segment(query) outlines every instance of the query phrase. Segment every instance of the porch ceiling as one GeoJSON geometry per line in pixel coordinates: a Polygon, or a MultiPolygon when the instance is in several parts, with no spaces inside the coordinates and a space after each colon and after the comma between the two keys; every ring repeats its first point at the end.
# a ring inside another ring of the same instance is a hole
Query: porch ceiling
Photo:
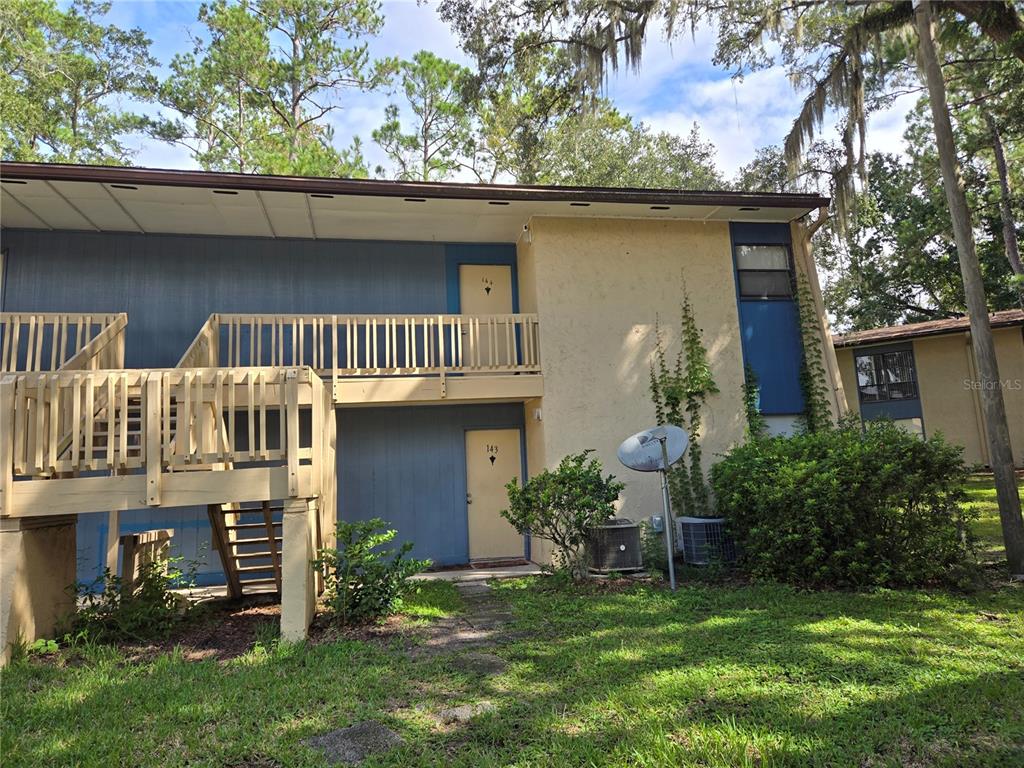
{"type": "Polygon", "coordinates": [[[335,179],[307,179],[182,171],[34,164],[4,163],[0,168],[3,183],[0,221],[4,227],[70,230],[339,239],[371,239],[460,242],[514,242],[532,217],[584,217],[789,222],[829,202],[814,195],[774,195],[739,193],[453,184],[427,184],[335,179]]]}

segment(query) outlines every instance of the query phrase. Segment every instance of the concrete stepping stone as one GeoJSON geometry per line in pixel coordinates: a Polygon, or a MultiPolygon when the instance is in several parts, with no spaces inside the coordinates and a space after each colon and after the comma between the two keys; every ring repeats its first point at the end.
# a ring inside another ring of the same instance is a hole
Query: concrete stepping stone
{"type": "Polygon", "coordinates": [[[372,755],[388,751],[403,744],[403,739],[378,721],[364,721],[351,726],[310,737],[302,741],[304,745],[320,751],[330,765],[341,766],[357,766],[372,755]]]}
{"type": "Polygon", "coordinates": [[[453,657],[450,663],[455,669],[473,674],[488,675],[495,675],[504,673],[508,667],[508,662],[499,656],[484,652],[470,652],[453,657]]]}
{"type": "Polygon", "coordinates": [[[460,595],[465,599],[488,598],[492,595],[492,591],[489,585],[484,582],[463,582],[455,584],[460,595]]]}
{"type": "Polygon", "coordinates": [[[438,712],[438,717],[443,723],[448,724],[464,723],[481,714],[494,711],[496,707],[491,701],[482,701],[474,704],[467,704],[455,707],[443,709],[438,712]]]}

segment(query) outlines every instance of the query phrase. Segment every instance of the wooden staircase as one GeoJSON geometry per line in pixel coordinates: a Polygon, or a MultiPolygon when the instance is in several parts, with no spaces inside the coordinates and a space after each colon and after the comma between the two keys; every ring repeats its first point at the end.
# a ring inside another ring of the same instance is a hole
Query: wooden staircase
{"type": "Polygon", "coordinates": [[[262,501],[207,506],[214,543],[219,555],[226,578],[229,596],[236,599],[248,594],[273,591],[279,593],[281,588],[281,567],[283,502],[262,501]]]}
{"type": "Polygon", "coordinates": [[[129,509],[207,506],[213,546],[217,549],[231,597],[257,592],[282,593],[284,509],[306,506],[312,551],[331,542],[336,505],[335,422],[331,389],[316,372],[304,364],[220,367],[217,354],[219,336],[202,330],[175,369],[124,369],[124,332],[127,316],[15,315],[0,313],[0,504],[0,518],[107,513],[106,566],[116,568],[120,513],[129,509]]]}
{"type": "MultiPolygon", "coordinates": [[[[112,397],[107,393],[101,393],[92,402],[92,417],[84,416],[77,423],[78,429],[60,436],[57,453],[58,459],[62,460],[73,454],[86,456],[101,462],[106,462],[110,469],[116,471],[119,463],[141,457],[143,450],[144,428],[141,396],[127,394],[122,398],[112,397]]],[[[170,423],[176,426],[176,414],[171,413],[170,423]]]]}

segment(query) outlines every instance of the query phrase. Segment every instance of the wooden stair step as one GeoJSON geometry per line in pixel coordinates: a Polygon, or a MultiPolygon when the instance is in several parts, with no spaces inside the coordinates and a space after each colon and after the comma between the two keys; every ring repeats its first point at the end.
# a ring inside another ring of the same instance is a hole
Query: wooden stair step
{"type": "MultiPolygon", "coordinates": [[[[276,554],[269,551],[260,551],[262,552],[244,553],[235,553],[234,557],[239,560],[243,559],[264,558],[272,558],[276,554]]],[[[270,565],[267,567],[270,568],[274,566],[270,565]]]]}
{"type": "Polygon", "coordinates": [[[273,564],[268,564],[266,565],[244,566],[237,566],[236,570],[239,574],[250,573],[272,572],[275,570],[273,564]]]}
{"type": "MultiPolygon", "coordinates": [[[[269,541],[267,537],[254,537],[250,539],[238,539],[228,542],[232,546],[237,546],[251,544],[265,544],[269,541]]],[[[278,536],[274,538],[274,542],[282,542],[284,537],[278,536]]]]}
{"type": "MultiPolygon", "coordinates": [[[[258,523],[247,523],[227,524],[223,527],[227,530],[243,530],[266,529],[266,525],[263,521],[258,523]]],[[[272,525],[280,527],[282,523],[279,521],[273,521],[272,525]]]]}
{"type": "Polygon", "coordinates": [[[266,584],[273,584],[276,586],[277,582],[275,578],[261,578],[259,579],[249,579],[247,580],[243,579],[239,581],[242,586],[252,586],[266,584]]]}

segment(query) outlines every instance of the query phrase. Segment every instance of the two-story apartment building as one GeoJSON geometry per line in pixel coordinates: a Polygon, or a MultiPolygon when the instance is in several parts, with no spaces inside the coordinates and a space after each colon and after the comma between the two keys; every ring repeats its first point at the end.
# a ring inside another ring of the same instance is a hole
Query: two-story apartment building
{"type": "MultiPolygon", "coordinates": [[[[384,518],[437,565],[547,558],[544,542],[520,536],[501,518],[505,483],[557,464],[564,455],[588,448],[626,483],[620,514],[639,519],[658,510],[658,483],[616,466],[618,442],[655,419],[647,385],[658,319],[673,355],[684,279],[721,393],[711,398],[702,447],[709,458],[744,439],[743,368],[751,365],[761,382],[760,404],[774,430],[786,431],[803,407],[798,378],[802,349],[793,292],[796,272],[818,285],[801,219],[828,203],[814,195],[470,185],[269,177],[182,171],[4,163],[2,167],[3,330],[0,446],[4,640],[47,630],[68,582],[91,579],[116,562],[118,533],[173,528],[175,552],[200,563],[200,579],[240,593],[251,583],[275,584],[281,592],[286,636],[304,634],[316,588],[308,563],[316,546],[329,541],[334,519],[384,518]]],[[[837,412],[845,406],[825,319],[821,334],[837,412]]]]}

